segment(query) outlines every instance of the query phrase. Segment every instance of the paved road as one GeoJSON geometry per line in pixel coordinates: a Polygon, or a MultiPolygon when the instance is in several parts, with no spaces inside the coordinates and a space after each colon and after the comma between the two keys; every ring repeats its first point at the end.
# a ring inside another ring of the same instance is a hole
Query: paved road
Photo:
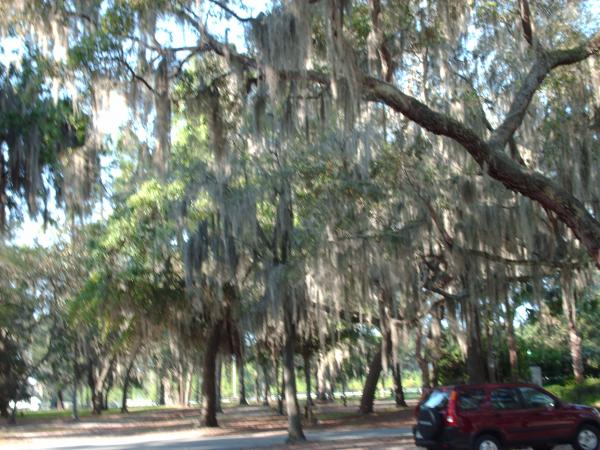
{"type": "MultiPolygon", "coordinates": [[[[161,435],[150,435],[102,438],[77,438],[37,440],[29,444],[9,445],[4,449],[33,450],[81,450],[86,449],[109,450],[126,450],[143,448],[154,450],[179,449],[243,449],[273,447],[285,444],[286,434],[282,432],[260,433],[237,435],[200,437],[194,437],[192,433],[173,433],[161,435]]],[[[388,438],[398,438],[410,436],[412,432],[407,428],[376,428],[351,431],[324,431],[306,432],[307,440],[321,442],[331,442],[361,439],[388,438]]]]}

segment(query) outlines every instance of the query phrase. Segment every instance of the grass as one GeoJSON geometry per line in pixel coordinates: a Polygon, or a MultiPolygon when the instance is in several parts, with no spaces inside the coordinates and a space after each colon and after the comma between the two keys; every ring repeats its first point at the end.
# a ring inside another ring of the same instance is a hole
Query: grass
{"type": "MultiPolygon", "coordinates": [[[[72,410],[70,409],[59,411],[55,410],[33,411],[28,411],[18,412],[18,417],[29,419],[49,420],[56,419],[67,419],[72,417],[72,410]]],[[[129,408],[130,413],[160,410],[166,408],[163,406],[150,406],[148,407],[143,407],[129,408]]],[[[84,408],[77,410],[80,418],[90,417],[92,413],[91,409],[84,408]]],[[[104,415],[120,413],[120,408],[110,408],[101,413],[104,415]]]]}
{"type": "Polygon", "coordinates": [[[581,384],[577,384],[572,381],[564,385],[553,385],[545,386],[546,389],[565,401],[575,403],[596,406],[600,406],[600,378],[588,378],[581,384]]]}

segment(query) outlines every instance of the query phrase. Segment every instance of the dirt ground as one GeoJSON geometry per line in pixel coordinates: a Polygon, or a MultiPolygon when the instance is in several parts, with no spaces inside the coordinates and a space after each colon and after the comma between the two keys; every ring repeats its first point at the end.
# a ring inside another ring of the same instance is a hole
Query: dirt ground
{"type": "MultiPolygon", "coordinates": [[[[127,436],[156,433],[196,431],[202,436],[222,436],[261,432],[286,431],[286,416],[279,416],[273,409],[260,406],[226,408],[218,417],[220,426],[216,428],[200,428],[199,423],[200,416],[198,408],[168,408],[150,411],[134,411],[128,414],[108,414],[97,417],[84,417],[78,424],[67,418],[51,419],[21,418],[16,426],[0,425],[0,443],[22,443],[39,439],[57,438],[127,436]]],[[[322,431],[409,427],[413,425],[413,407],[397,409],[390,401],[378,401],[373,415],[359,415],[357,403],[351,403],[347,406],[330,403],[318,403],[314,409],[317,423],[305,423],[305,428],[309,430],[322,431]]],[[[309,443],[298,446],[287,446],[287,448],[414,448],[412,440],[382,439],[368,439],[342,442],[339,446],[334,443],[309,443]]]]}

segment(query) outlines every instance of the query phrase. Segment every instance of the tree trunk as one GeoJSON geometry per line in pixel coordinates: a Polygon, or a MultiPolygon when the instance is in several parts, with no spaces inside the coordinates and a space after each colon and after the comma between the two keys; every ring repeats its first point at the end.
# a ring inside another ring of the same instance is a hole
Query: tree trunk
{"type": "Polygon", "coordinates": [[[128,390],[130,382],[131,371],[132,371],[136,356],[137,356],[137,348],[131,357],[130,362],[127,368],[124,379],[123,384],[122,400],[121,413],[128,413],[127,402],[127,398],[128,390]]]}
{"type": "Polygon", "coordinates": [[[81,419],[79,419],[78,408],[77,401],[78,403],[77,388],[77,383],[75,380],[73,384],[72,401],[72,419],[77,422],[81,419]]]}
{"type": "Polygon", "coordinates": [[[202,385],[203,403],[201,425],[208,427],[218,427],[217,416],[217,388],[216,384],[217,370],[216,371],[218,348],[221,324],[215,324],[211,330],[205,350],[203,362],[203,374],[202,385]]]}
{"type": "Polygon", "coordinates": [[[258,373],[259,375],[259,369],[257,365],[256,375],[255,373],[254,382],[254,386],[255,398],[256,404],[260,404],[260,383],[258,373]]]}
{"type": "Polygon", "coordinates": [[[317,375],[318,395],[318,399],[322,401],[329,401],[333,399],[330,380],[329,371],[330,373],[329,366],[322,363],[320,363],[318,369],[317,375]]]}
{"type": "Polygon", "coordinates": [[[216,381],[215,380],[216,388],[216,409],[218,413],[223,413],[222,404],[222,379],[223,363],[223,359],[217,354],[216,365],[216,375],[215,373],[216,381]]]}
{"type": "Polygon", "coordinates": [[[431,385],[429,374],[429,370],[428,361],[424,358],[423,353],[423,335],[420,324],[417,324],[417,330],[415,342],[415,357],[421,371],[422,379],[422,383],[421,381],[422,388],[429,388],[431,385]]]}
{"type": "Polygon", "coordinates": [[[240,354],[237,359],[238,380],[239,386],[239,406],[248,406],[248,402],[246,398],[245,379],[245,375],[244,360],[241,354],[240,354]]]}
{"type": "Polygon", "coordinates": [[[186,402],[185,395],[186,397],[187,381],[186,372],[182,364],[179,364],[180,370],[177,379],[177,387],[178,405],[181,407],[185,406],[186,402]]]}
{"type": "Polygon", "coordinates": [[[306,351],[304,353],[303,351],[304,368],[306,387],[307,405],[311,406],[314,405],[311,395],[311,383],[310,360],[310,352],[306,351]]]}
{"type": "Polygon", "coordinates": [[[63,411],[64,409],[64,402],[62,389],[58,389],[57,392],[57,396],[56,409],[59,411],[63,411]]]}
{"type": "Polygon", "coordinates": [[[283,383],[281,385],[279,382],[279,360],[275,359],[274,361],[275,379],[274,378],[276,388],[277,404],[277,410],[279,415],[284,415],[283,408],[283,395],[282,391],[283,383]]]}
{"type": "Polygon", "coordinates": [[[395,403],[397,407],[407,407],[403,391],[402,380],[402,371],[400,363],[397,363],[392,366],[392,374],[394,386],[394,395],[395,403]]]}
{"type": "Polygon", "coordinates": [[[186,397],[185,402],[186,406],[190,406],[192,397],[193,385],[193,373],[195,369],[196,368],[192,365],[189,370],[187,378],[187,382],[186,397]]]}
{"type": "Polygon", "coordinates": [[[467,370],[469,383],[478,384],[486,382],[485,367],[485,363],[486,359],[483,354],[481,344],[481,330],[478,312],[475,306],[468,299],[466,302],[466,315],[468,335],[467,340],[468,344],[467,351],[467,370]]]}
{"type": "Polygon", "coordinates": [[[572,362],[572,368],[575,381],[579,384],[584,382],[584,371],[582,351],[582,339],[577,326],[576,305],[576,295],[570,274],[563,273],[561,277],[562,297],[562,301],[563,313],[567,320],[569,336],[569,346],[572,362]]]}
{"type": "Polygon", "coordinates": [[[2,398],[1,400],[0,398],[0,417],[7,418],[9,417],[9,413],[8,409],[9,407],[9,403],[6,399],[2,398]]]}
{"type": "Polygon", "coordinates": [[[507,296],[505,300],[506,314],[506,320],[507,342],[509,356],[510,372],[510,378],[512,382],[517,382],[519,377],[518,358],[518,350],[516,337],[514,327],[514,311],[510,303],[510,300],[507,296]]]}
{"type": "Polygon", "coordinates": [[[165,377],[161,376],[159,382],[159,391],[158,389],[159,394],[158,403],[160,406],[164,406],[166,404],[165,397],[165,389],[164,378],[165,377]]]}
{"type": "Polygon", "coordinates": [[[77,394],[77,390],[79,378],[79,368],[77,362],[77,346],[75,345],[73,361],[73,372],[72,395],[72,419],[77,422],[80,420],[79,418],[77,406],[78,399],[77,394]]]}
{"type": "Polygon", "coordinates": [[[486,381],[493,383],[497,383],[497,360],[494,349],[495,335],[495,330],[491,327],[492,321],[491,317],[488,317],[486,321],[485,330],[487,348],[486,349],[487,363],[486,367],[487,371],[487,376],[486,381]]]}
{"type": "Polygon", "coordinates": [[[17,401],[15,398],[14,403],[14,404],[8,423],[11,425],[16,425],[17,409],[17,401]]]}
{"type": "Polygon", "coordinates": [[[270,390],[270,386],[269,373],[268,366],[269,365],[265,364],[262,367],[263,371],[264,381],[264,393],[263,406],[269,406],[270,390]]]}
{"type": "Polygon", "coordinates": [[[314,390],[315,397],[318,401],[320,398],[320,394],[319,365],[319,359],[317,354],[317,360],[315,368],[315,392],[314,390]]]}
{"type": "Polygon", "coordinates": [[[285,383],[285,395],[288,423],[288,434],[287,443],[293,443],[306,440],[302,429],[300,408],[297,398],[297,393],[294,358],[295,353],[294,347],[296,336],[295,326],[293,322],[292,312],[289,304],[290,300],[286,295],[286,302],[284,306],[285,336],[285,342],[283,352],[283,372],[285,383]]]}
{"type": "Polygon", "coordinates": [[[381,371],[382,371],[382,354],[381,349],[379,349],[369,364],[369,371],[364,385],[360,403],[359,412],[363,414],[368,414],[373,413],[374,409],[373,408],[377,386],[381,371]]]}
{"type": "Polygon", "coordinates": [[[108,410],[108,401],[109,393],[111,389],[110,385],[104,392],[103,395],[103,410],[108,410]]]}
{"type": "Polygon", "coordinates": [[[92,414],[96,415],[100,415],[103,409],[104,405],[102,391],[100,390],[96,390],[93,386],[92,388],[92,414]]]}

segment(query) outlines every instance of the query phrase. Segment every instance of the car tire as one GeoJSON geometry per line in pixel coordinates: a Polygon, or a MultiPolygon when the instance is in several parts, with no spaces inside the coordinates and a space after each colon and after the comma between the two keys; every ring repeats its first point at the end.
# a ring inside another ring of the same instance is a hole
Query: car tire
{"type": "Polygon", "coordinates": [[[499,440],[495,436],[486,434],[478,437],[474,443],[473,450],[502,450],[502,446],[499,440]]]}
{"type": "Polygon", "coordinates": [[[590,425],[585,425],[581,426],[578,430],[573,443],[574,450],[598,450],[600,442],[600,431],[597,427],[590,425]]]}

